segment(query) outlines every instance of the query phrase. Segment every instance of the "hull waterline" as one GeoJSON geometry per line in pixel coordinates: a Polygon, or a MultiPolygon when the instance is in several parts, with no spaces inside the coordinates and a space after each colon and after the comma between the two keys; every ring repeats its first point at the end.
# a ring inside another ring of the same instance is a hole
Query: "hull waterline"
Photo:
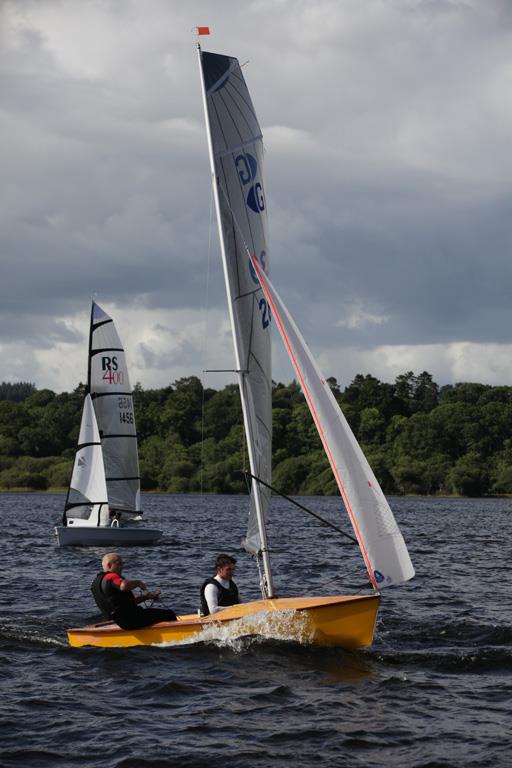
{"type": "Polygon", "coordinates": [[[129,546],[155,544],[164,534],[160,530],[141,527],[94,527],[78,526],[74,528],[70,526],[58,526],[54,528],[57,539],[58,546],[129,546]]]}
{"type": "Polygon", "coordinates": [[[178,622],[163,622],[140,630],[123,630],[113,623],[105,623],[67,630],[69,644],[74,647],[91,646],[110,648],[144,645],[168,644],[215,639],[225,630],[232,638],[253,635],[266,635],[269,628],[272,637],[295,640],[305,644],[341,647],[351,649],[372,645],[380,597],[376,594],[364,596],[337,596],[293,598],[277,598],[244,603],[225,609],[211,617],[200,617],[196,615],[180,615],[178,622]]]}

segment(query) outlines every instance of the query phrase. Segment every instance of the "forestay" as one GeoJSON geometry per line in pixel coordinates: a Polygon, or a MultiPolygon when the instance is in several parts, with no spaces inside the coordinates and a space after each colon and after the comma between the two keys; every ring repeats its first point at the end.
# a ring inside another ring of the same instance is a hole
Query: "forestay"
{"type": "MultiPolygon", "coordinates": [[[[263,148],[261,131],[240,66],[236,58],[202,51],[201,60],[214,189],[223,255],[224,272],[232,327],[251,473],[271,484],[271,381],[270,312],[246,249],[246,243],[257,256],[262,269],[268,272],[267,217],[263,177],[263,148]]],[[[270,492],[262,486],[253,484],[248,531],[244,546],[254,554],[265,548],[263,525],[258,525],[256,510],[258,504],[263,521],[268,507],[270,492]]]]}
{"type": "Polygon", "coordinates": [[[90,395],[85,395],[78,444],[65,509],[65,521],[70,518],[81,520],[90,525],[107,525],[109,520],[107,490],[100,438],[93,406],[90,395]]]}
{"type": "Polygon", "coordinates": [[[251,258],[293,364],[328,457],[357,538],[372,582],[376,589],[410,580],[414,575],[414,570],[404,541],[388,503],[366,459],[332,393],[329,385],[320,372],[302,336],[282,301],[255,258],[251,258]]]}
{"type": "Polygon", "coordinates": [[[112,319],[93,301],[91,316],[88,383],[95,411],[102,444],[109,503],[111,510],[132,514],[140,514],[140,484],[136,430],[132,396],[124,351],[112,319]]]}

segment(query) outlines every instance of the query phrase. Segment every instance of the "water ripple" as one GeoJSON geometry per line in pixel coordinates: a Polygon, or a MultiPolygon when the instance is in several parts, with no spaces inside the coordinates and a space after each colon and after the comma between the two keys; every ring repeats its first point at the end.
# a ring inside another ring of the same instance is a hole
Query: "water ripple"
{"type": "MultiPolygon", "coordinates": [[[[0,633],[1,720],[0,764],[6,768],[112,768],[204,768],[227,762],[231,768],[311,768],[318,765],[354,768],[508,768],[511,745],[509,720],[512,695],[512,627],[505,609],[508,597],[500,586],[506,578],[500,533],[507,527],[512,502],[501,500],[396,499],[391,501],[419,574],[413,582],[384,592],[374,647],[356,652],[309,646],[306,623],[297,634],[285,615],[253,617],[244,628],[211,628],[193,643],[128,649],[71,649],[64,630],[96,619],[89,587],[103,553],[101,549],[56,549],[51,527],[61,516],[63,497],[56,494],[2,495],[0,509],[4,521],[2,615],[0,633]]],[[[151,524],[166,531],[162,546],[125,550],[126,572],[164,590],[165,604],[179,611],[196,611],[199,588],[218,551],[230,550],[239,558],[238,581],[244,600],[259,598],[254,562],[237,547],[244,534],[247,500],[242,498],[146,496],[151,524]]],[[[276,500],[269,526],[276,582],[282,594],[334,593],[364,581],[364,569],[356,548],[340,547],[338,541],[276,500]]],[[[339,522],[339,499],[308,499],[307,504],[334,522],[339,522]]]]}

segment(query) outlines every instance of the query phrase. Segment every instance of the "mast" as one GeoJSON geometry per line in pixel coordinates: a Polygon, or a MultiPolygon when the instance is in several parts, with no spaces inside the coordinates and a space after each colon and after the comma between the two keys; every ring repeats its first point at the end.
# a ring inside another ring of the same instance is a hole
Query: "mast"
{"type": "Polygon", "coordinates": [[[93,327],[94,305],[95,303],[93,298],[91,305],[90,322],[89,333],[88,356],[87,379],[87,384],[86,393],[91,393],[91,367],[92,349],[93,327]]]}
{"type": "MultiPolygon", "coordinates": [[[[215,161],[208,109],[206,89],[202,64],[202,54],[201,47],[197,43],[198,57],[208,147],[212,179],[212,183],[222,259],[224,276],[228,301],[228,307],[234,346],[236,371],[241,399],[243,417],[251,474],[258,475],[255,453],[255,443],[252,425],[249,415],[249,407],[247,401],[245,379],[247,372],[242,369],[238,338],[235,328],[235,320],[228,271],[227,252],[222,223],[221,210],[216,176],[215,161]]],[[[263,597],[274,597],[274,591],[264,515],[260,487],[257,482],[252,482],[252,489],[258,525],[265,578],[265,583],[262,587],[263,597]]]]}

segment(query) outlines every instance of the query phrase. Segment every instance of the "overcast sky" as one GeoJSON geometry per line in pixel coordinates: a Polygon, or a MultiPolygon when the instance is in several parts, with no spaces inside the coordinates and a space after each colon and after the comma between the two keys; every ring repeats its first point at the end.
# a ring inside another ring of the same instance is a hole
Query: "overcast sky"
{"type": "MultiPolygon", "coordinates": [[[[113,317],[126,347],[132,381],[156,388],[209,368],[234,366],[216,230],[210,226],[210,177],[193,26],[210,24],[212,35],[201,38],[204,49],[239,58],[264,133],[272,279],[325,372],[346,386],[357,373],[370,373],[387,382],[406,370],[429,371],[440,384],[466,380],[512,385],[512,4],[507,0],[309,0],[3,0],[0,5],[1,140],[0,235],[0,381],[29,381],[61,392],[84,382],[91,296],[113,317]]],[[[294,375],[276,334],[274,341],[274,378],[289,382],[294,375]]],[[[205,384],[217,388],[227,381],[209,373],[205,384]]]]}

